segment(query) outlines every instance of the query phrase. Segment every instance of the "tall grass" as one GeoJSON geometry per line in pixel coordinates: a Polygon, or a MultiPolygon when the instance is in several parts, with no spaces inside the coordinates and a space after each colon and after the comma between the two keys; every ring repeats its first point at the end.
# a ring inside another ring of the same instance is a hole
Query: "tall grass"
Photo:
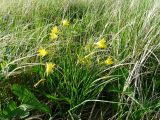
{"type": "MultiPolygon", "coordinates": [[[[5,114],[5,107],[8,105],[15,105],[26,108],[27,113],[22,115],[28,119],[63,119],[102,120],[109,119],[144,120],[159,119],[160,115],[159,106],[160,108],[159,92],[160,82],[160,56],[159,52],[160,48],[160,0],[100,0],[96,1],[92,0],[75,0],[71,1],[63,0],[55,1],[57,0],[0,0],[0,89],[0,117],[5,114]],[[56,64],[56,68],[54,69],[53,73],[47,76],[45,73],[45,62],[51,62],[56,64]],[[50,31],[53,26],[57,26],[60,30],[60,34],[57,40],[51,40],[50,35],[50,31]],[[107,49],[99,49],[95,47],[100,38],[105,38],[107,45],[107,49]],[[42,47],[50,53],[42,58],[37,55],[37,50],[42,47]],[[62,19],[68,19],[70,22],[70,26],[64,27],[60,24],[62,19]],[[113,65],[107,65],[104,62],[110,55],[113,59],[113,65]],[[45,80],[36,87],[33,86],[40,78],[45,80]],[[28,105],[32,106],[33,110],[28,113],[29,109],[28,105]],[[33,98],[32,101],[27,100],[33,98]]],[[[15,114],[10,117],[18,117],[15,114]]]]}

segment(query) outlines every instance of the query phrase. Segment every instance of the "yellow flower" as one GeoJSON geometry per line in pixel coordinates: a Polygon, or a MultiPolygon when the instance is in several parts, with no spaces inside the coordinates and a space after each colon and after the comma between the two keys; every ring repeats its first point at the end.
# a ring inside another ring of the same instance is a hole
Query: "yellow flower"
{"type": "Polygon", "coordinates": [[[42,57],[46,56],[48,53],[45,49],[41,48],[38,50],[38,55],[42,57]]]}
{"type": "Polygon", "coordinates": [[[58,37],[59,30],[57,26],[56,26],[52,28],[50,35],[51,39],[57,39],[58,37]]]}
{"type": "Polygon", "coordinates": [[[58,34],[59,32],[59,30],[57,26],[54,26],[51,31],[51,33],[53,33],[58,34]]]}
{"type": "Polygon", "coordinates": [[[51,72],[52,72],[55,67],[55,64],[54,64],[50,62],[48,63],[46,63],[46,72],[48,76],[51,72]]]}
{"type": "Polygon", "coordinates": [[[77,63],[80,64],[87,65],[91,65],[91,59],[85,56],[84,57],[78,56],[78,60],[77,63]]]}
{"type": "Polygon", "coordinates": [[[102,39],[101,39],[96,43],[97,47],[98,48],[102,48],[103,49],[107,48],[106,42],[104,38],[102,39]]]}
{"type": "Polygon", "coordinates": [[[109,65],[113,64],[113,59],[110,57],[109,57],[105,60],[105,64],[109,65]]]}
{"type": "Polygon", "coordinates": [[[41,83],[45,81],[45,79],[42,79],[40,80],[36,83],[34,85],[35,88],[41,83]]]}
{"type": "Polygon", "coordinates": [[[62,25],[64,26],[68,26],[69,25],[69,21],[67,19],[63,19],[65,20],[62,20],[62,25]]]}
{"type": "Polygon", "coordinates": [[[50,33],[51,39],[57,39],[58,37],[58,35],[54,33],[50,33]]]}

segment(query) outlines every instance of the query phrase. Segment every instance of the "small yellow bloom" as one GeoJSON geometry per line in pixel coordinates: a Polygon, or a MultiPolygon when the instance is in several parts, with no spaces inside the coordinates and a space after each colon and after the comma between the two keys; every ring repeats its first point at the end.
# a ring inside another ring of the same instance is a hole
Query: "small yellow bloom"
{"type": "Polygon", "coordinates": [[[66,19],[64,20],[62,20],[62,25],[64,26],[68,26],[70,24],[68,20],[66,19]]]}
{"type": "Polygon", "coordinates": [[[91,59],[85,56],[83,57],[78,56],[78,60],[77,63],[80,64],[87,65],[91,65],[91,59]]]}
{"type": "Polygon", "coordinates": [[[55,64],[54,64],[50,62],[48,63],[46,63],[46,72],[48,76],[51,72],[52,72],[55,67],[55,64]]]}
{"type": "Polygon", "coordinates": [[[38,55],[42,57],[46,56],[48,53],[45,49],[41,48],[38,50],[38,55]]]}
{"type": "Polygon", "coordinates": [[[102,48],[103,49],[107,48],[106,42],[104,38],[102,39],[101,39],[96,43],[97,47],[98,48],[102,48]]]}
{"type": "Polygon", "coordinates": [[[105,60],[105,64],[109,65],[113,64],[113,59],[110,57],[109,57],[105,60]]]}
{"type": "Polygon", "coordinates": [[[59,32],[59,30],[57,26],[54,26],[51,31],[51,33],[53,33],[58,34],[59,32]]]}
{"type": "Polygon", "coordinates": [[[57,39],[58,37],[58,35],[54,33],[50,33],[51,39],[57,39]]]}
{"type": "Polygon", "coordinates": [[[54,26],[51,31],[50,35],[51,39],[57,39],[58,37],[59,30],[57,26],[54,26]]]}
{"type": "Polygon", "coordinates": [[[40,83],[42,83],[46,80],[44,79],[39,80],[37,83],[34,84],[35,89],[40,83]]]}

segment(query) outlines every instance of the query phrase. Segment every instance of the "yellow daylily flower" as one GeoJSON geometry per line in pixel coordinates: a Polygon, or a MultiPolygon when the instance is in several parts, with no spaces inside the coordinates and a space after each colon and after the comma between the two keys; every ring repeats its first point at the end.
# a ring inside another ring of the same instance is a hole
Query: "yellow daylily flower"
{"type": "Polygon", "coordinates": [[[82,57],[83,56],[78,56],[78,59],[77,64],[90,65],[91,65],[91,61],[92,63],[91,59],[86,56],[82,57]]]}
{"type": "Polygon", "coordinates": [[[58,35],[54,33],[50,33],[51,39],[57,39],[58,37],[58,35]]]}
{"type": "Polygon", "coordinates": [[[99,48],[103,49],[107,48],[106,42],[104,38],[102,39],[100,39],[96,44],[98,49],[99,48]]]}
{"type": "Polygon", "coordinates": [[[71,23],[66,19],[63,19],[65,20],[62,20],[62,24],[63,26],[67,26],[71,23]]]}
{"type": "Polygon", "coordinates": [[[48,76],[51,72],[52,72],[55,67],[55,64],[50,62],[48,63],[46,63],[46,72],[48,76]]]}
{"type": "Polygon", "coordinates": [[[105,64],[109,65],[113,64],[113,59],[110,57],[109,57],[105,60],[105,64]]]}
{"type": "Polygon", "coordinates": [[[59,30],[57,26],[54,26],[51,31],[51,33],[53,33],[58,34],[59,32],[59,30]]]}
{"type": "Polygon", "coordinates": [[[40,48],[38,51],[38,56],[39,56],[43,57],[47,55],[48,53],[44,48],[40,48]]]}

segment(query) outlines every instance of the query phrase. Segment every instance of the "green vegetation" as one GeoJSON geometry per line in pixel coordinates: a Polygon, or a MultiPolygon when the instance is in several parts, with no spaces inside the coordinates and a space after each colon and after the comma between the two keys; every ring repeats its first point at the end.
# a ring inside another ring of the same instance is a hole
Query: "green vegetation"
{"type": "Polygon", "coordinates": [[[153,120],[160,119],[160,53],[160,4],[159,0],[0,0],[0,91],[0,120],[14,120],[23,119],[30,120],[34,119],[53,120],[63,119],[76,120],[140,120],[153,120]]]}

